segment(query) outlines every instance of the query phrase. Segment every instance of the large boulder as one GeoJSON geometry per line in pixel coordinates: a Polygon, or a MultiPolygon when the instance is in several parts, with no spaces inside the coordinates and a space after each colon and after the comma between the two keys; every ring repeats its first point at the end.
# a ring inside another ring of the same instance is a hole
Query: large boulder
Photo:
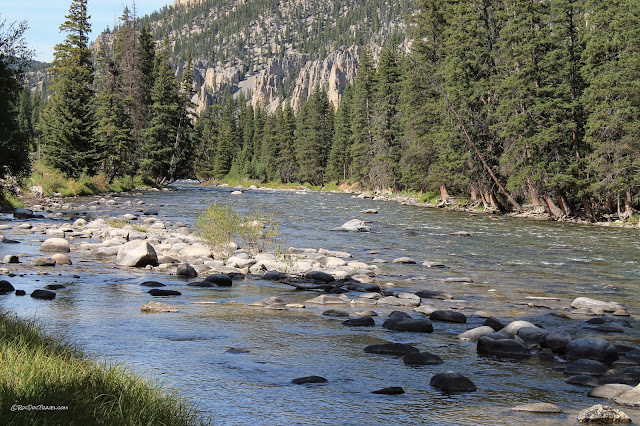
{"type": "Polygon", "coordinates": [[[480,355],[500,358],[513,359],[524,359],[529,357],[532,355],[525,344],[512,339],[499,339],[495,340],[487,336],[483,336],[478,340],[477,347],[477,351],[480,355]]]}
{"type": "Polygon", "coordinates": [[[571,307],[575,309],[584,309],[608,312],[614,312],[621,309],[624,309],[624,306],[616,302],[606,302],[593,299],[585,297],[578,297],[571,302],[571,307]]]}
{"type": "Polygon", "coordinates": [[[199,244],[193,244],[182,248],[179,252],[179,256],[182,258],[213,258],[213,252],[207,247],[203,245],[199,244]]]}
{"type": "Polygon", "coordinates": [[[433,325],[429,319],[415,319],[403,312],[398,311],[394,311],[384,323],[382,326],[390,330],[398,331],[421,332],[433,332],[433,325]]]}
{"type": "Polygon", "coordinates": [[[205,279],[206,282],[210,282],[218,286],[223,287],[231,287],[232,285],[232,280],[230,276],[226,274],[214,274],[207,276],[205,279]]]}
{"type": "Polygon", "coordinates": [[[461,374],[450,371],[449,372],[437,374],[431,378],[430,385],[444,392],[473,392],[477,390],[475,384],[469,379],[461,374]]]}
{"type": "Polygon", "coordinates": [[[631,386],[626,384],[606,384],[604,385],[598,386],[590,390],[587,395],[591,397],[610,399],[614,399],[627,392],[635,388],[631,386]]]}
{"type": "Polygon", "coordinates": [[[549,334],[547,330],[536,327],[523,327],[518,330],[516,335],[522,339],[528,347],[536,347],[540,346],[540,340],[543,335],[549,334]]]}
{"type": "Polygon", "coordinates": [[[55,253],[66,253],[70,252],[69,241],[63,238],[50,238],[45,240],[40,247],[40,251],[44,252],[55,253]]]}
{"type": "Polygon", "coordinates": [[[518,321],[513,321],[499,331],[506,333],[512,338],[516,336],[520,328],[527,327],[532,327],[536,328],[538,327],[528,321],[516,320],[518,321]]]}
{"type": "Polygon", "coordinates": [[[158,257],[153,247],[146,240],[135,240],[122,245],[119,249],[117,254],[115,263],[119,266],[134,267],[144,267],[148,265],[154,266],[158,266],[158,257]]]}
{"type": "Polygon", "coordinates": [[[51,300],[55,299],[56,295],[56,293],[52,291],[41,289],[37,289],[32,292],[31,295],[32,298],[44,300],[51,300]]]}
{"type": "Polygon", "coordinates": [[[13,213],[14,218],[19,219],[29,219],[37,217],[34,215],[33,211],[28,209],[22,208],[16,208],[13,213]]]}
{"type": "Polygon", "coordinates": [[[540,343],[541,347],[551,349],[554,353],[559,354],[565,353],[566,347],[571,341],[580,337],[580,330],[575,328],[570,328],[564,327],[549,332],[540,338],[540,343]]]}
{"type": "Polygon", "coordinates": [[[630,407],[640,407],[640,385],[639,385],[623,393],[614,400],[618,404],[630,407]]]}
{"type": "Polygon", "coordinates": [[[198,275],[197,271],[190,265],[187,263],[183,263],[178,265],[176,273],[177,277],[178,276],[189,278],[197,277],[198,275]]]}
{"type": "Polygon", "coordinates": [[[613,424],[616,423],[631,423],[631,420],[628,415],[620,410],[611,407],[598,404],[581,411],[579,413],[577,417],[578,422],[585,423],[613,424]]]}
{"type": "Polygon", "coordinates": [[[12,284],[5,280],[0,280],[0,294],[4,294],[9,293],[14,291],[15,289],[12,284]]]}
{"type": "Polygon", "coordinates": [[[361,220],[357,219],[352,219],[343,224],[341,227],[337,228],[337,230],[341,230],[355,232],[369,232],[371,231],[370,227],[366,226],[365,222],[361,220]]]}
{"type": "Polygon", "coordinates": [[[618,359],[619,355],[614,345],[604,339],[595,337],[586,337],[573,340],[566,345],[565,353],[566,357],[571,360],[582,359],[590,359],[607,363],[610,363],[618,359]]]}

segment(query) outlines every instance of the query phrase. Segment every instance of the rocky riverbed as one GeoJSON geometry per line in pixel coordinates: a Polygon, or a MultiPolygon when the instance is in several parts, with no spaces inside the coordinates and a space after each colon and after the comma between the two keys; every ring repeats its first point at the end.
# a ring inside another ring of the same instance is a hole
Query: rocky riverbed
{"type": "MultiPolygon", "coordinates": [[[[541,375],[562,372],[574,392],[585,393],[580,406],[565,406],[541,394],[539,400],[511,407],[525,422],[590,421],[609,419],[638,419],[640,403],[640,348],[620,340],[619,336],[636,336],[636,312],[613,300],[600,300],[576,294],[570,301],[537,295],[518,302],[530,309],[543,309],[545,314],[531,321],[490,312],[436,286],[413,291],[395,290],[396,285],[385,275],[385,265],[404,265],[426,271],[447,269],[445,263],[403,256],[391,259],[379,258],[366,262],[345,251],[316,248],[290,248],[282,253],[249,253],[235,245],[228,248],[229,256],[216,253],[184,223],[162,216],[162,206],[149,205],[134,196],[124,198],[107,196],[72,205],[62,200],[45,200],[27,210],[19,210],[0,223],[0,239],[5,255],[0,270],[3,275],[0,287],[3,297],[19,296],[21,288],[12,284],[12,278],[56,276],[79,277],[95,265],[111,265],[121,271],[150,275],[140,283],[140,291],[148,294],[149,302],[140,306],[142,311],[174,315],[184,309],[185,288],[222,289],[254,282],[268,282],[294,291],[291,295],[254,298],[246,308],[274,312],[297,322],[299,312],[308,312],[328,318],[359,335],[367,330],[381,328],[389,331],[388,342],[361,347],[364,353],[401,360],[409,368],[440,365],[428,381],[432,388],[446,395],[485,392],[475,377],[448,370],[447,349],[431,353],[423,337],[438,334],[455,336],[462,347],[473,346],[479,359],[486,359],[489,366],[498,363],[530,363],[533,358],[539,361],[541,375]],[[598,407],[598,400],[602,398],[613,408],[598,407]]],[[[30,291],[31,297],[55,303],[56,294],[67,291],[64,284],[49,284],[30,291]]],[[[370,232],[370,225],[355,218],[330,232],[370,232]]],[[[376,394],[401,395],[406,391],[389,377],[389,386],[367,390],[376,394]]],[[[331,383],[331,379],[314,375],[287,379],[297,385],[331,383]]],[[[444,286],[473,284],[473,278],[458,275],[440,279],[444,286]]],[[[450,237],[465,238],[468,233],[460,232],[450,237]]],[[[185,302],[196,304],[206,303],[199,299],[185,302]]],[[[372,209],[361,214],[374,214],[372,209]]]]}

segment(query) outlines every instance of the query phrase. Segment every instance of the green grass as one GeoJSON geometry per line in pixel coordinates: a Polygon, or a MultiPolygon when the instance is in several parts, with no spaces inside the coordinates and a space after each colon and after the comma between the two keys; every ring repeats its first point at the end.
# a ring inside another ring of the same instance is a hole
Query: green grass
{"type": "Polygon", "coordinates": [[[70,178],[60,171],[47,166],[41,162],[36,162],[33,164],[31,177],[27,180],[27,187],[34,186],[39,186],[43,188],[44,195],[51,196],[57,192],[66,197],[94,195],[104,193],[129,191],[139,188],[148,188],[153,186],[153,182],[150,179],[143,176],[131,176],[117,177],[110,180],[104,174],[100,173],[94,176],[82,176],[77,179],[70,178]]]}
{"type": "Polygon", "coordinates": [[[439,194],[435,192],[427,192],[418,197],[418,203],[422,203],[437,204],[437,203],[440,199],[440,194],[439,194]]]}
{"type": "Polygon", "coordinates": [[[6,193],[0,190],[0,210],[4,210],[7,209],[12,210],[16,208],[20,208],[25,207],[24,203],[16,196],[12,194],[6,193]]]}
{"type": "Polygon", "coordinates": [[[195,413],[193,407],[180,398],[164,391],[159,387],[133,375],[119,366],[102,365],[88,358],[79,350],[58,338],[44,334],[37,324],[0,312],[0,423],[8,425],[93,425],[193,425],[205,423],[195,413]],[[67,407],[61,410],[19,410],[19,406],[25,407],[34,406],[67,407]]]}

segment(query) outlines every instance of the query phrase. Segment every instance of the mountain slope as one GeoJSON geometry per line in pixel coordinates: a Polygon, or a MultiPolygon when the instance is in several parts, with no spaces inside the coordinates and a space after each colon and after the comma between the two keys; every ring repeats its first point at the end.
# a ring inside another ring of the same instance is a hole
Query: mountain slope
{"type": "Polygon", "coordinates": [[[353,83],[361,46],[368,45],[376,52],[392,36],[401,41],[406,39],[407,21],[415,0],[386,1],[382,0],[358,0],[336,1],[299,0],[176,0],[175,4],[145,17],[157,39],[167,35],[172,45],[171,59],[179,74],[183,71],[189,49],[193,55],[198,106],[202,110],[222,91],[252,93],[252,104],[266,103],[275,106],[279,99],[288,98],[296,110],[305,101],[315,85],[320,85],[328,90],[331,103],[338,105],[341,93],[346,84],[353,83]]]}

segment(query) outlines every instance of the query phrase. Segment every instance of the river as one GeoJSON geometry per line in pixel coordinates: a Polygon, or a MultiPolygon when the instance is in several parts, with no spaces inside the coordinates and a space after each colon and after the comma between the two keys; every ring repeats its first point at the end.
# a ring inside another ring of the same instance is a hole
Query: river
{"type": "MultiPolygon", "coordinates": [[[[53,302],[12,295],[0,296],[0,307],[17,312],[21,317],[36,318],[51,332],[63,334],[96,359],[122,363],[133,371],[176,390],[191,401],[217,425],[327,424],[356,425],[403,424],[574,424],[577,411],[604,401],[585,396],[589,388],[566,384],[556,362],[544,362],[535,356],[519,363],[478,357],[474,343],[462,343],[455,335],[485,322],[473,313],[482,309],[505,322],[522,319],[551,328],[563,325],[581,325],[584,319],[564,319],[550,313],[567,312],[574,297],[583,296],[623,303],[632,315],[624,333],[601,335],[612,342],[640,347],[638,326],[640,273],[640,241],[638,230],[527,220],[491,215],[444,211],[389,202],[357,199],[348,194],[290,191],[250,190],[232,197],[230,188],[204,187],[181,181],[174,190],[120,195],[112,214],[131,213],[139,199],[159,210],[159,220],[193,225],[197,216],[212,202],[229,202],[242,213],[252,209],[275,214],[285,246],[322,248],[347,251],[360,261],[387,260],[379,265],[377,282],[396,292],[426,289],[444,291],[454,296],[454,301],[432,301],[438,307],[461,309],[468,317],[467,325],[435,322],[433,334],[392,332],[379,326],[390,309],[381,309],[374,328],[343,327],[340,319],[322,316],[323,306],[276,312],[246,305],[272,295],[300,304],[318,294],[263,280],[235,280],[232,288],[210,289],[187,287],[184,281],[168,275],[120,269],[112,265],[85,260],[71,252],[74,268],[60,268],[46,275],[26,274],[9,278],[15,287],[30,291],[53,282],[67,285],[53,302]],[[398,358],[363,353],[364,346],[389,341],[407,343],[440,356],[446,362],[438,366],[408,367],[398,358]],[[181,309],[175,314],[142,314],[139,307],[151,299],[140,282],[154,278],[184,294],[167,302],[181,309]],[[446,396],[428,383],[434,374],[450,370],[459,372],[472,379],[479,391],[446,396]],[[516,414],[509,407],[536,401],[553,402],[565,410],[564,414],[548,416],[516,414]],[[372,233],[330,232],[353,217],[371,221],[372,233]],[[293,385],[291,379],[315,374],[328,378],[327,384],[293,385]],[[376,395],[370,392],[389,386],[402,386],[407,393],[397,396],[376,395]],[[531,295],[559,298],[539,303],[547,307],[529,306],[531,295]],[[392,259],[406,255],[419,262],[415,265],[391,264],[392,259]],[[422,261],[444,262],[446,269],[425,268],[422,261]],[[473,283],[445,282],[444,278],[470,277],[473,283]],[[360,209],[378,209],[378,215],[362,215],[360,209]],[[457,231],[469,232],[470,236],[450,236],[457,231]],[[121,207],[129,199],[134,206],[121,207]]],[[[23,259],[37,255],[42,235],[15,234],[22,244],[0,244],[0,256],[19,253],[23,259]]],[[[624,408],[634,421],[640,421],[640,411],[624,408]]],[[[87,204],[90,200],[75,199],[73,205],[87,204]]],[[[63,217],[39,220],[60,223],[63,217]]]]}

